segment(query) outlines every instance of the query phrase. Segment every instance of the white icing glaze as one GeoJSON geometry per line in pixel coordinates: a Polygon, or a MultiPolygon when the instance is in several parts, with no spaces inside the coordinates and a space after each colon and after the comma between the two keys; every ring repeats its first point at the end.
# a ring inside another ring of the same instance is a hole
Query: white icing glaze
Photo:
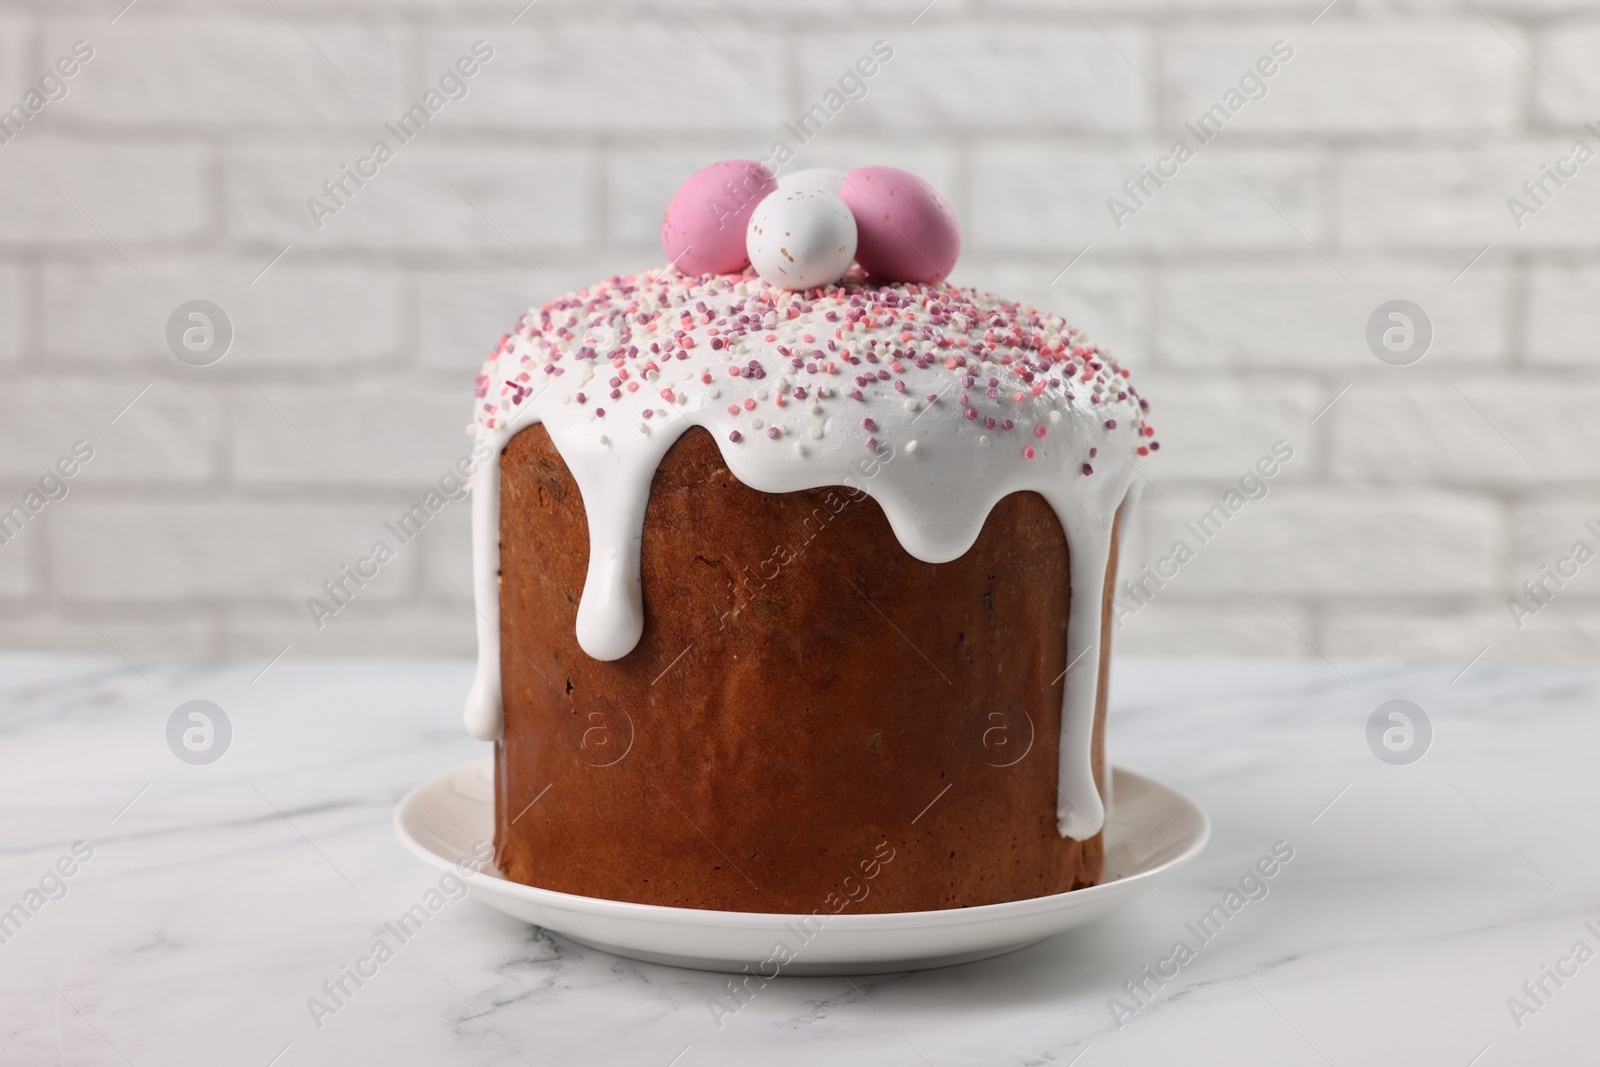
{"type": "Polygon", "coordinates": [[[1071,588],[1058,769],[1057,827],[1065,838],[1086,839],[1101,829],[1105,811],[1090,768],[1103,597],[1115,514],[1131,496],[1134,457],[1149,442],[1139,400],[1119,366],[1056,317],[948,285],[868,287],[855,274],[827,292],[788,293],[748,275],[691,279],[665,272],[609,281],[523,318],[483,368],[475,429],[489,447],[473,486],[473,559],[479,647],[477,670],[465,707],[466,726],[480,740],[498,739],[502,727],[499,619],[499,459],[506,442],[527,425],[543,423],[581,491],[590,533],[589,566],[577,616],[577,642],[595,659],[616,660],[634,649],[644,625],[639,546],[654,471],[673,442],[692,425],[709,429],[733,475],[752,488],[773,494],[843,484],[863,489],[879,503],[905,551],[929,563],[948,562],[972,548],[993,505],[1012,492],[1035,490],[1051,505],[1067,536],[1071,588]]]}

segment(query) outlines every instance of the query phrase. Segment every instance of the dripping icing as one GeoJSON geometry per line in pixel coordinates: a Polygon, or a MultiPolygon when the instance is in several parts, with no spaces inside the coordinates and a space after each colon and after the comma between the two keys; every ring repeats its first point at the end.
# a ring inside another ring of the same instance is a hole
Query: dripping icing
{"type": "Polygon", "coordinates": [[[1085,840],[1103,826],[1104,807],[1091,775],[1092,731],[1099,684],[1100,622],[1116,512],[1136,497],[1132,454],[1146,452],[1142,404],[1120,367],[1058,318],[950,285],[869,287],[857,276],[826,292],[787,293],[746,275],[691,279],[665,272],[612,281],[555,302],[503,340],[480,375],[476,432],[489,447],[473,486],[472,527],[479,660],[463,717],[472,736],[491,741],[501,734],[499,610],[499,467],[501,451],[517,431],[542,423],[579,486],[590,529],[589,564],[576,622],[579,647],[598,660],[617,660],[633,649],[644,627],[639,548],[651,481],[668,448],[692,425],[709,430],[732,474],[754,490],[776,493],[848,484],[876,499],[905,551],[928,563],[949,562],[972,548],[993,505],[1012,492],[1038,491],[1059,518],[1068,543],[1070,594],[1058,767],[1057,825],[1062,836],[1085,840]]]}

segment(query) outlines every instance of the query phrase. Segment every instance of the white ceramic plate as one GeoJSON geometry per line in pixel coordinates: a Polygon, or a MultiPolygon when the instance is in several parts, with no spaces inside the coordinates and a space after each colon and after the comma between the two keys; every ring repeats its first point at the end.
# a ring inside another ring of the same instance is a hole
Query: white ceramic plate
{"type": "MultiPolygon", "coordinates": [[[[930,968],[982,959],[1021,949],[1120,908],[1151,889],[1150,877],[1183,864],[1200,852],[1209,838],[1209,820],[1194,800],[1150,778],[1121,768],[1113,769],[1114,803],[1106,827],[1105,881],[1093,887],[1027,900],[941,911],[831,915],[814,933],[799,925],[813,916],[689,909],[631,903],[561,893],[511,882],[490,867],[464,877],[477,897],[490,906],[589,946],[639,960],[707,970],[773,972],[774,946],[781,941],[791,947],[793,959],[781,965],[781,973],[803,975],[882,973],[930,968]]],[[[445,871],[493,836],[493,768],[487,758],[437,776],[413,789],[396,808],[395,829],[405,846],[431,866],[445,871]]]]}

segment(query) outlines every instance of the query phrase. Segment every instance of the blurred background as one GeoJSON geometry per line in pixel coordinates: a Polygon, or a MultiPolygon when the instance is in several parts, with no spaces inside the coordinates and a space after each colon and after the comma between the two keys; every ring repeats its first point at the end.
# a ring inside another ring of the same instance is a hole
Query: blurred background
{"type": "Polygon", "coordinates": [[[660,265],[659,216],[680,181],[717,158],[768,156],[782,140],[798,167],[892,164],[917,172],[949,196],[963,222],[965,253],[952,280],[1060,311],[1135,368],[1163,443],[1122,571],[1167,576],[1119,593],[1120,651],[1481,662],[1587,662],[1600,644],[1600,571],[1575,544],[1600,547],[1600,261],[1594,237],[1600,216],[1600,9],[1556,0],[1379,3],[1356,0],[936,0],[746,4],[708,0],[212,0],[11,0],[0,21],[0,251],[0,647],[163,658],[464,654],[472,650],[467,503],[451,500],[407,543],[389,529],[466,451],[473,375],[521,311],[606,275],[660,265]],[[396,556],[320,629],[305,601],[381,539],[396,556]],[[1272,478],[1238,484],[1274,448],[1293,452],[1272,478]],[[868,78],[852,73],[873,50],[890,53],[868,78]]]}

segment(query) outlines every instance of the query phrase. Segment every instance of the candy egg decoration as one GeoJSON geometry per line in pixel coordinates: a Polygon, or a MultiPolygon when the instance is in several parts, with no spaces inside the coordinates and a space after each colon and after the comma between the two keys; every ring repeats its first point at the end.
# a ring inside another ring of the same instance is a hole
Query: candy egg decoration
{"type": "Polygon", "coordinates": [[[867,166],[848,172],[839,195],[854,214],[858,232],[857,262],[876,281],[929,283],[941,281],[949,275],[959,257],[961,244],[959,225],[947,201],[928,183],[907,171],[885,166],[867,166]]]}
{"type": "Polygon", "coordinates": [[[749,220],[746,245],[749,261],[761,278],[775,287],[797,291],[830,285],[842,279],[857,253],[857,229],[855,215],[838,194],[819,188],[796,188],[777,192],[759,202],[749,220]]]}
{"type": "Polygon", "coordinates": [[[771,172],[753,160],[721,160],[693,174],[677,191],[665,211],[662,229],[662,247],[668,258],[684,275],[739,273],[749,265],[745,236],[751,214],[760,202],[779,187],[771,172]]]}
{"type": "Polygon", "coordinates": [[[819,189],[838,194],[843,187],[846,179],[846,172],[828,168],[810,168],[778,177],[778,189],[783,192],[798,189],[819,189]]]}

